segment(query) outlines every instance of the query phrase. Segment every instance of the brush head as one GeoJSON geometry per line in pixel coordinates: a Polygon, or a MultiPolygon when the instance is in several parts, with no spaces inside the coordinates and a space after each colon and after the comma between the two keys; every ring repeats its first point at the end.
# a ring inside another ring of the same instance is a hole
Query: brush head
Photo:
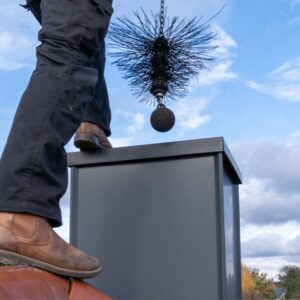
{"type": "Polygon", "coordinates": [[[113,50],[110,54],[114,60],[114,64],[124,73],[124,78],[128,80],[132,91],[139,98],[140,102],[144,102],[154,105],[158,103],[158,107],[154,111],[151,116],[151,124],[154,129],[160,132],[165,132],[170,130],[175,124],[175,117],[173,112],[164,105],[167,101],[181,99],[188,93],[190,80],[197,77],[198,73],[203,69],[207,69],[206,64],[215,59],[209,53],[217,47],[211,43],[215,38],[216,34],[209,31],[209,27],[208,22],[203,22],[201,17],[197,17],[190,20],[183,19],[181,20],[177,17],[166,20],[164,8],[164,0],[161,0],[161,9],[160,14],[153,14],[149,17],[143,10],[135,12],[136,21],[135,22],[125,17],[117,18],[117,21],[111,24],[108,34],[108,41],[109,47],[113,50]]]}
{"type": "Polygon", "coordinates": [[[109,53],[113,59],[113,63],[120,69],[123,74],[124,78],[128,80],[132,91],[141,102],[149,103],[153,105],[157,104],[156,94],[160,93],[164,95],[164,103],[170,100],[182,99],[189,91],[189,83],[191,79],[196,78],[198,74],[202,69],[207,69],[206,65],[215,59],[210,54],[216,47],[211,43],[215,38],[216,34],[209,31],[209,26],[207,22],[203,22],[201,17],[197,17],[190,20],[183,19],[181,20],[177,17],[171,18],[164,24],[163,31],[160,30],[160,22],[159,14],[148,16],[143,10],[135,12],[136,21],[132,21],[126,17],[121,17],[111,24],[107,37],[108,45],[111,50],[109,53]]]}

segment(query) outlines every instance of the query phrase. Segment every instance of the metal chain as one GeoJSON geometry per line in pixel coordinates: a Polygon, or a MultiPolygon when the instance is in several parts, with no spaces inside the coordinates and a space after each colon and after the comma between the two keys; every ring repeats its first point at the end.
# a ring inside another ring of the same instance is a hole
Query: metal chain
{"type": "Polygon", "coordinates": [[[160,36],[162,36],[164,32],[165,15],[165,0],[161,0],[160,15],[160,36]]]}

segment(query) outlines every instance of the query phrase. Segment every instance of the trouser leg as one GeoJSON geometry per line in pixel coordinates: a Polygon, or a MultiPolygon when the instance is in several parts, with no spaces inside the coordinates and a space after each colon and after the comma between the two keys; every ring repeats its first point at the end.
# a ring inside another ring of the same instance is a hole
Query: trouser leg
{"type": "MultiPolygon", "coordinates": [[[[111,123],[111,112],[108,93],[105,79],[104,75],[105,61],[105,43],[103,43],[103,46],[99,52],[95,56],[94,65],[97,69],[99,73],[99,78],[96,87],[96,91],[94,101],[88,103],[83,121],[93,122],[103,129],[107,137],[111,135],[110,121],[111,123]]],[[[21,5],[26,9],[30,10],[39,23],[41,24],[41,9],[40,4],[41,0],[26,0],[27,5],[21,5]]]]}
{"type": "Polygon", "coordinates": [[[104,75],[105,59],[105,44],[103,44],[101,51],[99,51],[95,57],[95,61],[94,64],[95,68],[99,71],[99,77],[98,81],[96,85],[95,97],[94,101],[88,103],[84,118],[83,120],[86,121],[92,122],[96,124],[104,130],[106,136],[110,136],[111,134],[110,124],[111,120],[111,112],[108,93],[105,79],[104,75]]]}
{"type": "Polygon", "coordinates": [[[61,214],[59,206],[59,200],[66,190],[68,182],[67,171],[67,157],[64,147],[69,141],[82,121],[88,104],[94,101],[99,72],[94,65],[95,55],[101,50],[112,11],[110,0],[42,0],[41,6],[42,14],[42,28],[39,33],[39,39],[42,43],[36,48],[37,64],[19,104],[0,162],[0,211],[19,212],[33,214],[47,218],[53,227],[61,225],[61,214]]]}

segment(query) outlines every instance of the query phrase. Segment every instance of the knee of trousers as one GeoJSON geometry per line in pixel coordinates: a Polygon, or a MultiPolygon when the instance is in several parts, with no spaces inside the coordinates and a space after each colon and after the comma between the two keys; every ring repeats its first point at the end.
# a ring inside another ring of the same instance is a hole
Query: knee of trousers
{"type": "Polygon", "coordinates": [[[38,37],[41,42],[53,40],[59,41],[61,45],[86,54],[86,55],[90,56],[100,51],[103,46],[104,39],[107,32],[111,16],[113,14],[113,10],[111,0],[41,0],[41,16],[42,26],[38,37]]]}

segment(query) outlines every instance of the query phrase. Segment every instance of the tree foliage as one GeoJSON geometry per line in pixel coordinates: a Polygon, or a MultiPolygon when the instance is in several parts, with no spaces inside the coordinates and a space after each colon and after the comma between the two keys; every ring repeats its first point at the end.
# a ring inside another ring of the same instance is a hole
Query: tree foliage
{"type": "Polygon", "coordinates": [[[274,292],[276,287],[274,282],[272,279],[268,279],[266,273],[260,272],[258,268],[253,268],[252,270],[251,268],[251,273],[254,280],[256,286],[256,290],[258,291],[261,298],[264,299],[274,299],[274,292]]]}
{"type": "Polygon", "coordinates": [[[279,276],[279,285],[284,288],[286,289],[286,299],[300,299],[300,267],[289,265],[290,266],[285,266],[281,268],[279,276]]]}
{"type": "Polygon", "coordinates": [[[260,270],[256,268],[250,268],[244,265],[242,267],[242,289],[243,299],[251,300],[262,299],[274,299],[274,292],[276,287],[273,280],[267,278],[267,274],[260,272],[260,270]]]}
{"type": "Polygon", "coordinates": [[[257,293],[256,289],[255,288],[255,282],[253,278],[250,270],[247,266],[243,265],[242,266],[242,291],[243,299],[256,299],[257,293]]]}

